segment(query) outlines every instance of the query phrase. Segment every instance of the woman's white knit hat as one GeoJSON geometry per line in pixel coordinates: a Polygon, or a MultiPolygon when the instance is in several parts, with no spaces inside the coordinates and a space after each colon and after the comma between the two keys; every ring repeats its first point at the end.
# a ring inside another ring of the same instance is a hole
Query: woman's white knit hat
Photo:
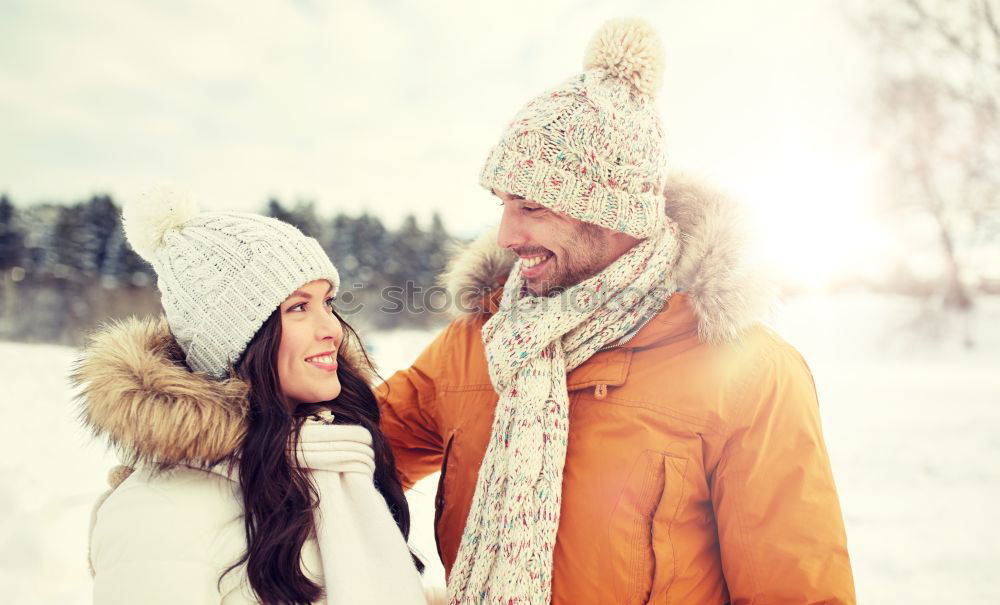
{"type": "Polygon", "coordinates": [[[663,48],[658,35],[648,23],[639,19],[620,19],[607,22],[595,35],[584,54],[584,72],[529,102],[515,117],[497,145],[491,150],[479,180],[485,188],[517,195],[578,219],[644,239],[664,223],[662,192],[667,178],[662,128],[655,101],[663,74],[663,48]]]}
{"type": "Polygon", "coordinates": [[[155,268],[163,307],[172,333],[184,352],[190,369],[220,378],[225,376],[265,321],[288,295],[310,281],[324,279],[330,282],[335,293],[339,285],[338,272],[318,242],[287,223],[259,215],[230,212],[200,212],[191,194],[160,185],[123,206],[123,224],[126,236],[133,249],[155,268]]]}

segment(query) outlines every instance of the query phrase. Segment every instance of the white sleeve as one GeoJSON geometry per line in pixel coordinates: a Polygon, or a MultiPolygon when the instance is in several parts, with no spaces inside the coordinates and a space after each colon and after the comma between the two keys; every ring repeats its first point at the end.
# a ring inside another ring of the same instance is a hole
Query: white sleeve
{"type": "Polygon", "coordinates": [[[221,599],[217,586],[220,574],[214,566],[198,561],[159,560],[149,559],[123,562],[105,569],[96,564],[98,571],[94,580],[93,605],[175,605],[181,603],[193,605],[220,605],[221,599]]]}
{"type": "Polygon", "coordinates": [[[194,605],[219,605],[222,600],[219,588],[221,575],[235,560],[243,548],[231,538],[241,530],[240,516],[233,517],[234,507],[211,482],[186,480],[144,481],[141,476],[125,482],[105,501],[98,512],[91,545],[91,559],[95,570],[93,600],[94,605],[175,605],[179,603],[194,605]]]}
{"type": "Polygon", "coordinates": [[[447,601],[447,591],[444,586],[434,585],[424,585],[423,588],[425,598],[428,605],[444,605],[447,601]]]}

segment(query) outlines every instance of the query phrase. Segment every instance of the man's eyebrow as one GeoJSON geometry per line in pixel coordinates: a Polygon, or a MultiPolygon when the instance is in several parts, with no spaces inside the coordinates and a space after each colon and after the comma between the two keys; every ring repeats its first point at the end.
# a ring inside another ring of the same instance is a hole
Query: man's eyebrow
{"type": "MultiPolygon", "coordinates": [[[[506,194],[510,199],[519,201],[527,199],[523,196],[515,194],[506,194]]],[[[490,191],[491,195],[497,197],[501,197],[496,191],[495,189],[491,188],[490,191]]]]}

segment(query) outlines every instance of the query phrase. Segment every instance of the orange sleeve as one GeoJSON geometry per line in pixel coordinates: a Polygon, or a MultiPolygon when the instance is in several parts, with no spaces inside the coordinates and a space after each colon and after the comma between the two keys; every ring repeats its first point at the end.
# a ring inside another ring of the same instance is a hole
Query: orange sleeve
{"type": "Polygon", "coordinates": [[[821,429],[817,397],[812,376],[802,357],[784,342],[761,356],[757,368],[744,382],[736,396],[741,400],[712,482],[712,497],[717,519],[723,568],[733,605],[757,603],[780,604],[854,604],[856,600],[841,510],[821,429]]]}
{"type": "Polygon", "coordinates": [[[380,424],[393,452],[397,469],[405,490],[426,476],[441,469],[444,448],[438,427],[437,403],[439,399],[434,378],[444,367],[444,355],[451,339],[452,324],[447,327],[420,355],[410,368],[397,372],[374,390],[379,401],[381,415],[380,424]]]}

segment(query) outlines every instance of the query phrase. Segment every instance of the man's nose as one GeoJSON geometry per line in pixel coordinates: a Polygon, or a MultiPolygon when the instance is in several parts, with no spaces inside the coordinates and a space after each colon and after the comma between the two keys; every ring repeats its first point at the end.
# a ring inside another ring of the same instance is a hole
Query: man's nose
{"type": "Polygon", "coordinates": [[[524,240],[520,221],[511,204],[505,204],[497,236],[497,243],[500,248],[514,248],[524,244],[524,240]]]}

